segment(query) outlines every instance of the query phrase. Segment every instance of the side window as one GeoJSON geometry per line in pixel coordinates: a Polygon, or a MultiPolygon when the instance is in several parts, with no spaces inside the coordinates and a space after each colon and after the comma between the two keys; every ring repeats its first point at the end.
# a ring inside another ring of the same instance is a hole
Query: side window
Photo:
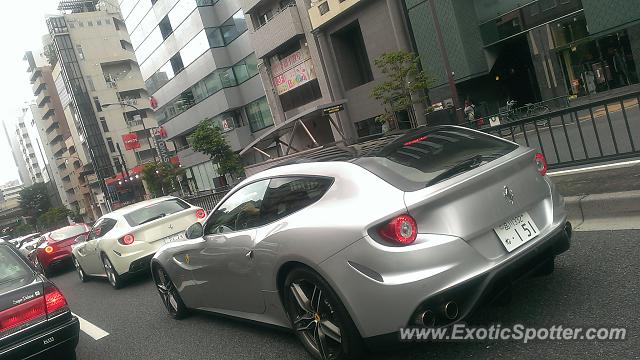
{"type": "Polygon", "coordinates": [[[205,227],[204,235],[217,234],[243,230],[260,225],[261,221],[261,210],[264,195],[270,180],[263,180],[248,185],[239,190],[229,197],[211,216],[205,227]]]}
{"type": "Polygon", "coordinates": [[[275,221],[287,216],[312,204],[322,197],[332,184],[333,179],[321,177],[293,177],[289,178],[275,178],[271,180],[265,195],[262,207],[262,212],[263,224],[275,221]]]}
{"type": "Polygon", "coordinates": [[[109,218],[104,218],[97,221],[89,233],[88,240],[92,240],[100,238],[106,234],[116,225],[117,221],[109,218]]]}

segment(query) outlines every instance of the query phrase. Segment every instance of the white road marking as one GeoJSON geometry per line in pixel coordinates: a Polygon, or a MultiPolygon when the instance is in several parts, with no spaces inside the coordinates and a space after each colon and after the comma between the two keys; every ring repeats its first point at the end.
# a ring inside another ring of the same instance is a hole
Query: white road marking
{"type": "Polygon", "coordinates": [[[601,170],[609,168],[615,168],[626,167],[638,164],[640,164],[640,160],[630,160],[632,161],[627,161],[608,164],[591,166],[574,169],[556,171],[552,171],[547,174],[553,176],[573,174],[593,171],[596,170],[601,170]]]}
{"type": "Polygon", "coordinates": [[[87,334],[95,340],[98,340],[105,337],[109,335],[109,333],[100,328],[88,321],[82,318],[74,313],[73,315],[77,317],[79,321],[80,325],[80,330],[87,334]]]}

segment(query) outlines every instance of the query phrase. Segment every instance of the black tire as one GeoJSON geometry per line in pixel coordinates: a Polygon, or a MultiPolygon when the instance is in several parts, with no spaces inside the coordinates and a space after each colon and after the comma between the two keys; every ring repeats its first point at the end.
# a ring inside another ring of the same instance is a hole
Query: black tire
{"type": "Polygon", "coordinates": [[[88,275],[86,274],[79,263],[75,257],[76,256],[72,256],[72,261],[73,263],[80,280],[83,283],[87,282],[89,279],[88,275]]]}
{"type": "Polygon", "coordinates": [[[546,276],[550,275],[554,272],[555,268],[555,257],[550,257],[541,264],[535,272],[534,276],[546,276]]]}
{"type": "Polygon", "coordinates": [[[123,284],[123,280],[116,270],[106,254],[102,254],[102,260],[106,275],[109,282],[114,289],[118,289],[122,288],[123,284]]]}
{"type": "Polygon", "coordinates": [[[176,287],[164,269],[161,266],[157,265],[153,267],[153,276],[158,292],[165,307],[172,318],[178,320],[182,319],[188,316],[189,312],[188,308],[185,305],[176,287]]]}
{"type": "Polygon", "coordinates": [[[300,267],[292,270],[287,276],[284,284],[282,297],[286,311],[296,334],[307,350],[311,355],[320,360],[331,359],[335,360],[358,359],[362,358],[364,354],[364,347],[362,339],[356,327],[343,304],[327,282],[314,272],[307,268],[300,267]]]}

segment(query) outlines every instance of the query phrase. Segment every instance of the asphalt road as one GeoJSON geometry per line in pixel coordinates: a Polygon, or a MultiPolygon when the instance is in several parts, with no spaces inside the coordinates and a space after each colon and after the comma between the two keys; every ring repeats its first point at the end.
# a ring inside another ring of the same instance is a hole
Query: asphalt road
{"type": "MultiPolygon", "coordinates": [[[[462,358],[499,359],[564,359],[571,358],[612,359],[640,359],[640,334],[639,316],[640,303],[639,230],[619,231],[580,232],[575,234],[573,247],[558,259],[555,273],[549,277],[530,278],[515,287],[511,304],[481,308],[469,322],[478,325],[500,323],[503,327],[521,323],[528,327],[560,325],[567,327],[626,327],[627,339],[622,341],[536,341],[526,344],[510,341],[404,344],[382,353],[372,354],[372,359],[458,359],[462,358]]],[[[67,296],[73,312],[109,333],[107,337],[95,340],[82,332],[77,351],[78,359],[190,359],[309,359],[293,334],[261,325],[205,314],[196,314],[182,321],[174,321],[167,316],[150,278],[142,278],[132,282],[122,290],[113,290],[106,281],[96,280],[81,284],[72,269],[51,278],[67,296]]]]}

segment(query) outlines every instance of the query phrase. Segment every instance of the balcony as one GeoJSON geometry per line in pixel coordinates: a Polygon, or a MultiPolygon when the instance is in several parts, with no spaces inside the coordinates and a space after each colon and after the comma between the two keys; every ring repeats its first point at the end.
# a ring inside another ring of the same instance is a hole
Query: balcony
{"type": "Polygon", "coordinates": [[[38,81],[33,83],[32,88],[34,96],[37,96],[41,90],[46,89],[46,83],[43,81],[38,81]]]}
{"type": "MultiPolygon", "coordinates": [[[[42,121],[42,125],[48,135],[60,126],[57,117],[55,116],[50,116],[48,117],[42,121]]],[[[48,138],[49,140],[49,135],[48,138]]]]}
{"type": "Polygon", "coordinates": [[[43,107],[45,103],[50,101],[50,96],[48,91],[45,87],[45,89],[41,90],[37,96],[36,102],[39,107],[43,107]]]}
{"type": "Polygon", "coordinates": [[[64,141],[59,141],[51,145],[51,150],[52,152],[55,156],[59,156],[66,150],[66,146],[64,141]]]}
{"type": "Polygon", "coordinates": [[[277,48],[288,41],[300,35],[304,35],[304,30],[300,18],[297,7],[293,5],[282,9],[277,13],[265,24],[258,28],[251,34],[252,38],[252,42],[255,49],[256,57],[263,58],[267,56],[277,48]]]}
{"type": "Polygon", "coordinates": [[[245,13],[250,13],[259,5],[268,1],[264,0],[242,0],[241,2],[242,8],[245,13]]]}
{"type": "Polygon", "coordinates": [[[308,10],[312,26],[314,30],[326,24],[333,19],[353,6],[364,1],[362,0],[321,0],[319,1],[312,2],[312,6],[308,10]]]}
{"type": "Polygon", "coordinates": [[[38,78],[42,75],[41,70],[40,68],[35,68],[35,70],[31,73],[30,80],[32,84],[35,83],[38,78]]]}
{"type": "Polygon", "coordinates": [[[54,117],[52,116],[54,113],[54,109],[51,103],[49,101],[48,103],[44,103],[42,107],[41,107],[43,115],[42,114],[42,119],[45,120],[46,120],[51,117],[54,117]]]}

